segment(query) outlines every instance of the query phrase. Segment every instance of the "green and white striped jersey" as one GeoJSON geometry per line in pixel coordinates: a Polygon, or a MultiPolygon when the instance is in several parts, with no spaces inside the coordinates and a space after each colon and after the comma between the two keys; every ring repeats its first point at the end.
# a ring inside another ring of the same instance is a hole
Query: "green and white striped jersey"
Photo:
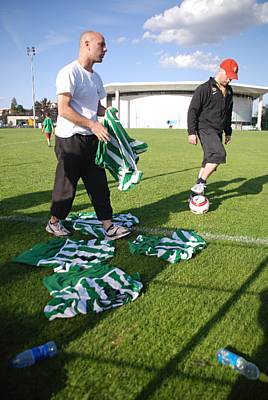
{"type": "Polygon", "coordinates": [[[56,272],[80,271],[91,267],[102,262],[106,262],[110,258],[114,257],[115,251],[114,242],[105,240],[93,239],[88,241],[71,239],[56,238],[43,243],[37,244],[30,249],[13,259],[14,262],[37,266],[40,267],[47,267],[52,268],[56,272]]]}
{"type": "MultiPolygon", "coordinates": [[[[96,214],[93,212],[77,212],[79,213],[71,212],[67,217],[64,222],[64,226],[77,230],[81,231],[81,233],[94,236],[100,239],[105,239],[105,233],[101,222],[97,218],[96,214]]],[[[126,214],[113,214],[112,218],[112,222],[115,224],[130,228],[134,225],[138,224],[139,222],[138,218],[134,216],[130,213],[126,214]]]]}
{"type": "Polygon", "coordinates": [[[55,274],[44,278],[44,283],[53,298],[48,303],[44,308],[45,316],[50,320],[57,318],[70,318],[79,314],[85,314],[91,311],[98,313],[113,308],[118,307],[134,300],[138,297],[143,285],[136,276],[132,276],[127,274],[123,271],[116,267],[101,263],[97,264],[86,270],[78,272],[73,271],[62,274],[55,274]]]}
{"type": "Polygon", "coordinates": [[[95,160],[96,164],[109,170],[115,180],[119,182],[118,190],[127,191],[141,181],[142,173],[137,167],[137,163],[139,158],[137,155],[147,150],[148,146],[146,143],[130,138],[126,131],[124,129],[116,115],[117,111],[115,107],[109,107],[106,111],[103,123],[110,135],[110,141],[106,143],[102,141],[99,141],[95,160]]]}
{"type": "Polygon", "coordinates": [[[43,282],[53,298],[49,301],[44,310],[46,317],[50,320],[57,318],[70,318],[80,313],[84,314],[90,311],[100,312],[112,308],[120,306],[134,300],[138,297],[143,286],[138,275],[129,275],[121,269],[107,264],[107,260],[114,256],[115,249],[114,245],[114,241],[110,241],[95,239],[87,241],[70,239],[57,238],[36,245],[31,248],[12,260],[17,263],[53,268],[56,273],[44,278],[43,282]]]}
{"type": "Polygon", "coordinates": [[[193,231],[181,230],[177,230],[173,233],[171,238],[165,237],[150,236],[140,235],[133,241],[129,243],[129,249],[132,254],[143,254],[151,256],[155,256],[171,263],[176,263],[182,260],[187,260],[193,257],[197,253],[201,251],[205,246],[206,248],[206,243],[203,238],[193,231]]]}

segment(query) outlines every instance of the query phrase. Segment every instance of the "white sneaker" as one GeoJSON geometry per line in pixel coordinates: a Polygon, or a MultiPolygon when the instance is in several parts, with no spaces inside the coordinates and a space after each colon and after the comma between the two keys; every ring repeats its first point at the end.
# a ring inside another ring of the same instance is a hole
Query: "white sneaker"
{"type": "Polygon", "coordinates": [[[191,191],[195,193],[201,195],[199,194],[204,194],[204,189],[205,191],[206,185],[203,183],[198,183],[194,185],[191,189],[191,191]]]}
{"type": "Polygon", "coordinates": [[[106,239],[109,240],[114,240],[122,238],[130,234],[131,232],[132,231],[128,228],[118,225],[112,224],[106,231],[106,239]]]}
{"type": "Polygon", "coordinates": [[[65,228],[61,222],[62,221],[58,221],[55,223],[53,223],[49,220],[45,229],[46,229],[46,231],[56,236],[67,236],[71,235],[71,232],[65,228]]]}

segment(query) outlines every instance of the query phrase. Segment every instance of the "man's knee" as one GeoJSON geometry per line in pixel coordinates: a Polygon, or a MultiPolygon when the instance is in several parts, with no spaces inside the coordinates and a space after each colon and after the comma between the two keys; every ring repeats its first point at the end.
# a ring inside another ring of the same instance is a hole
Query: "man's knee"
{"type": "Polygon", "coordinates": [[[221,150],[220,148],[218,154],[218,155],[217,159],[218,157],[219,162],[216,163],[218,164],[225,163],[226,161],[226,152],[224,147],[222,146],[221,150]]]}

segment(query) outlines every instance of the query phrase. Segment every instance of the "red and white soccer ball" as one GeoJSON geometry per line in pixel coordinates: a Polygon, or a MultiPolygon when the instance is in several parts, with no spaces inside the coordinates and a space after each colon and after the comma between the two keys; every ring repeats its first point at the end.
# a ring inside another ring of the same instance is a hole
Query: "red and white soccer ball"
{"type": "Polygon", "coordinates": [[[191,211],[195,214],[202,214],[206,213],[209,209],[209,201],[207,197],[203,195],[195,195],[190,198],[189,205],[191,211]]]}

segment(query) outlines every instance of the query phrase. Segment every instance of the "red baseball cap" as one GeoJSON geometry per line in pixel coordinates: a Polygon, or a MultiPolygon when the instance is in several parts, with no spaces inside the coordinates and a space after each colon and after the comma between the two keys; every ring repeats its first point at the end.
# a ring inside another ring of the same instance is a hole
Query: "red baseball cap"
{"type": "Polygon", "coordinates": [[[229,79],[238,79],[238,66],[237,62],[233,59],[226,59],[221,62],[220,67],[221,68],[225,70],[226,74],[229,79]]]}

